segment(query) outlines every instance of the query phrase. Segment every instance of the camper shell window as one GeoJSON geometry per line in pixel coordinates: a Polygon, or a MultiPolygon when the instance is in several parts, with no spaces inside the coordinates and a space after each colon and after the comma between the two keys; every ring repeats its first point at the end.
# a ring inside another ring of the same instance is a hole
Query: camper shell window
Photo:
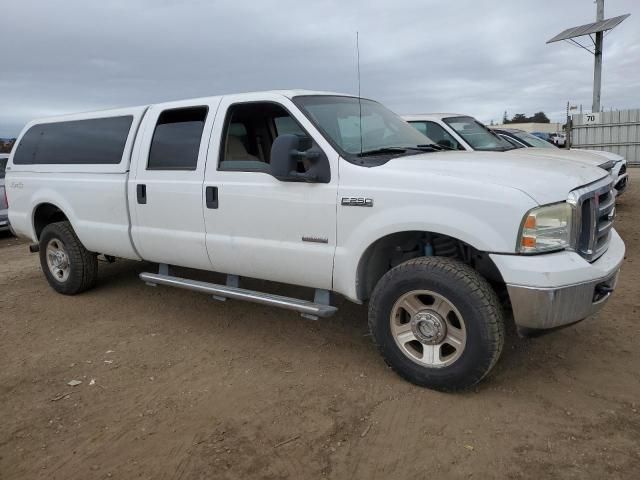
{"type": "Polygon", "coordinates": [[[132,115],[38,124],[31,127],[23,136],[16,148],[13,163],[17,165],[42,164],[117,164],[121,162],[125,146],[133,119],[132,115]]]}

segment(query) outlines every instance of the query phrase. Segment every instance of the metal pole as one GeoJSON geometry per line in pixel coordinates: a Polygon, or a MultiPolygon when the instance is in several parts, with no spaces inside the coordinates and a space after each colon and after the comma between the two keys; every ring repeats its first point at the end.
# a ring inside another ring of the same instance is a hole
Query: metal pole
{"type": "Polygon", "coordinates": [[[569,150],[571,143],[571,127],[570,106],[570,102],[567,102],[566,110],[565,139],[565,148],[569,150]]]}
{"type": "MultiPolygon", "coordinates": [[[[594,75],[593,98],[592,113],[600,112],[601,85],[602,67],[603,32],[596,32],[594,62],[594,75]]],[[[597,0],[597,13],[596,20],[599,21],[604,20],[604,0],[597,0]]]]}

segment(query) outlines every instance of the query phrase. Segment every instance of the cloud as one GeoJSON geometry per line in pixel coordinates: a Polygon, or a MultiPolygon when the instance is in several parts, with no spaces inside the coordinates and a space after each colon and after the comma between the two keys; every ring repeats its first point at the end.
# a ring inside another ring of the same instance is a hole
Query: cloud
{"type": "MultiPolygon", "coordinates": [[[[541,109],[560,122],[567,100],[590,109],[593,61],[588,53],[563,43],[544,45],[547,39],[567,27],[592,21],[596,9],[590,0],[566,0],[559,9],[557,2],[533,0],[516,2],[458,0],[454,2],[394,0],[375,0],[351,2],[332,0],[302,2],[295,0],[240,2],[236,1],[114,0],[107,2],[23,0],[4,5],[0,42],[3,46],[3,69],[0,78],[0,137],[16,135],[27,120],[42,116],[224,93],[279,88],[305,88],[356,93],[355,31],[360,31],[362,96],[380,100],[398,113],[449,111],[471,114],[484,121],[499,120],[504,112],[531,114],[541,109]]],[[[633,0],[608,0],[607,17],[629,12],[633,15],[605,39],[603,102],[604,107],[635,108],[640,76],[638,25],[640,8],[633,0]]]]}

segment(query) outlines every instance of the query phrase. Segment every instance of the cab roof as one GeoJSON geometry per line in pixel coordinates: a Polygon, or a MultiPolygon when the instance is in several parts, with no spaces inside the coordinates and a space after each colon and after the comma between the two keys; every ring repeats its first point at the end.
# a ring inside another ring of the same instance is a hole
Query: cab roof
{"type": "Polygon", "coordinates": [[[297,96],[313,95],[324,96],[335,96],[352,97],[357,98],[357,96],[338,92],[320,91],[301,89],[287,89],[285,90],[271,90],[231,93],[202,97],[196,97],[156,102],[145,105],[141,105],[125,107],[117,107],[98,110],[94,110],[75,112],[54,116],[39,118],[27,123],[29,125],[79,119],[85,118],[107,116],[143,112],[152,105],[163,105],[178,104],[181,102],[196,102],[200,100],[204,101],[229,96],[248,96],[264,94],[279,95],[291,99],[297,96]]]}

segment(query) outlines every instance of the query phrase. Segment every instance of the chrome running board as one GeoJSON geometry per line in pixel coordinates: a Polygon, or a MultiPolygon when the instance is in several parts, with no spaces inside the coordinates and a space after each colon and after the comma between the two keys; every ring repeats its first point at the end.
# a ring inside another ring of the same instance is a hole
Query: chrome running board
{"type": "MultiPolygon", "coordinates": [[[[247,301],[260,304],[274,306],[299,312],[303,317],[313,319],[332,316],[338,309],[334,306],[288,297],[255,291],[227,285],[223,285],[160,274],[145,272],[139,274],[139,278],[151,286],[163,285],[181,288],[208,294],[217,299],[226,298],[247,301]]],[[[316,293],[316,298],[320,297],[316,293]]]]}

